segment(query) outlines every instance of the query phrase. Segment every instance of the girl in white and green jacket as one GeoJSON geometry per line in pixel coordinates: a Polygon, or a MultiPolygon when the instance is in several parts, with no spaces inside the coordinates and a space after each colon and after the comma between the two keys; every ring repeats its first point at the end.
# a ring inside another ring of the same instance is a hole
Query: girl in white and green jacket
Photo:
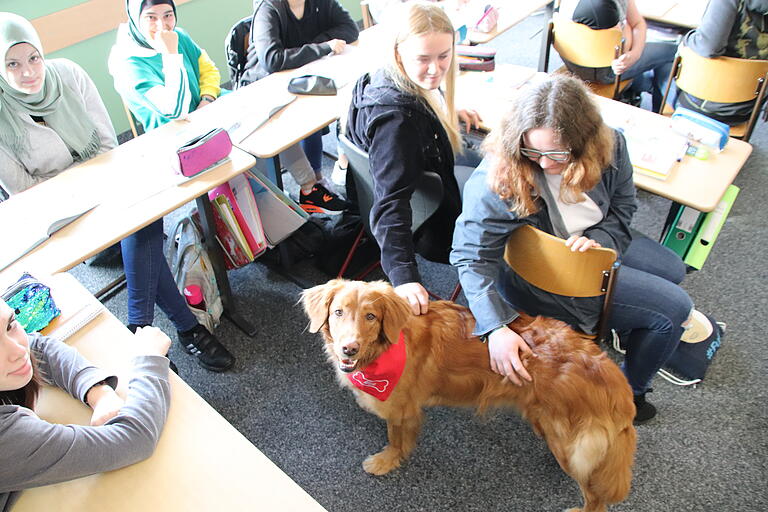
{"type": "Polygon", "coordinates": [[[176,7],[172,0],[126,0],[128,22],[119,27],[117,41],[110,55],[109,66],[116,89],[145,130],[150,130],[187,114],[216,100],[220,94],[220,73],[206,51],[200,48],[185,31],[176,26],[176,7]]]}

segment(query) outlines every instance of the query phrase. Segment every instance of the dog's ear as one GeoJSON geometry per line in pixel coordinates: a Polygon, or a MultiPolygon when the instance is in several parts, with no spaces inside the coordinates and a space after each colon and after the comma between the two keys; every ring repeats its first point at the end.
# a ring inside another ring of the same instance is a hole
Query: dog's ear
{"type": "Polygon", "coordinates": [[[408,320],[412,315],[411,309],[407,302],[396,294],[392,288],[388,285],[388,290],[382,294],[383,311],[382,326],[382,330],[384,335],[391,344],[397,343],[400,332],[406,324],[408,320]]]}
{"type": "Polygon", "coordinates": [[[301,297],[301,301],[305,311],[310,320],[309,331],[315,333],[319,331],[326,322],[328,318],[330,304],[338,290],[344,285],[345,281],[340,279],[335,279],[324,284],[313,287],[302,292],[301,297]]]}

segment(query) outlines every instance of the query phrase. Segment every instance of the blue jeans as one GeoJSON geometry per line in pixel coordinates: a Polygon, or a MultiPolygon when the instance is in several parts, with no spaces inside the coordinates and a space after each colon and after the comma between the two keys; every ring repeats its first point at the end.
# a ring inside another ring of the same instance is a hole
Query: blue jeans
{"type": "MultiPolygon", "coordinates": [[[[658,112],[669,75],[671,71],[678,45],[666,42],[647,42],[639,60],[622,74],[622,79],[634,79],[629,90],[637,93],[649,91],[652,95],[652,106],[654,112],[658,112]]],[[[584,80],[608,84],[614,81],[615,75],[610,67],[602,68],[589,68],[575,65],[569,62],[565,61],[569,70],[584,80]]]]}
{"type": "Polygon", "coordinates": [[[654,112],[658,112],[677,49],[675,44],[663,42],[647,42],[639,60],[622,75],[622,79],[633,79],[630,90],[638,92],[650,92],[652,96],[652,107],[654,112]]]}
{"type": "Polygon", "coordinates": [[[646,392],[653,377],[678,346],[683,330],[682,325],[688,318],[693,306],[689,295],[678,285],[685,276],[685,266],[678,255],[649,238],[640,236],[633,240],[623,257],[615,289],[609,327],[621,332],[626,345],[626,354],[623,369],[635,395],[646,392]]]}
{"type": "Polygon", "coordinates": [[[198,323],[195,316],[191,312],[176,285],[163,251],[163,220],[160,219],[122,240],[121,247],[128,292],[128,323],[138,325],[151,325],[153,321],[155,303],[166,314],[178,331],[186,331],[195,327],[198,323]]]}
{"type": "Polygon", "coordinates": [[[322,169],[323,146],[322,139],[322,130],[320,130],[300,141],[300,144],[312,168],[316,174],[320,173],[322,169]]]}

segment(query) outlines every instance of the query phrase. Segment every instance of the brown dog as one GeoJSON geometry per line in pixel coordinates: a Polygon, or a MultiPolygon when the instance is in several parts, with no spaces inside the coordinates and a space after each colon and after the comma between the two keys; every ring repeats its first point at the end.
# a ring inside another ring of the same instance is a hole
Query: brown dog
{"type": "Polygon", "coordinates": [[[530,422],[535,432],[544,438],[563,470],[578,482],[584,497],[583,512],[605,511],[607,504],[623,501],[629,492],[636,437],[632,422],[635,412],[631,390],[621,371],[594,343],[578,335],[563,322],[541,317],[533,318],[523,315],[510,325],[525,339],[537,357],[522,356],[533,382],[517,386],[491,371],[487,346],[470,334],[475,322],[468,309],[448,301],[431,302],[427,315],[413,316],[406,302],[397,296],[390,284],[334,280],[305,291],[301,301],[310,320],[310,332],[322,331],[329,360],[334,364],[339,382],[352,390],[360,406],[387,421],[388,444],[382,451],[367,458],[362,465],[367,472],[380,475],[397,468],[414,449],[423,419],[423,407],[437,405],[470,406],[481,412],[491,407],[514,407],[530,422]],[[384,354],[396,353],[401,331],[404,336],[406,362],[399,379],[377,378],[365,373],[384,354]],[[391,393],[382,401],[382,393],[391,393]]]}

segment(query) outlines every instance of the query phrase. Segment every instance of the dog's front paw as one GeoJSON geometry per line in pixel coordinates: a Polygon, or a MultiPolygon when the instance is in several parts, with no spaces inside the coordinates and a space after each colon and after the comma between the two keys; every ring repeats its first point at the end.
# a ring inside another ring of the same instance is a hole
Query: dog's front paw
{"type": "Polygon", "coordinates": [[[582,512],[583,509],[581,508],[568,508],[570,509],[566,509],[562,512],[582,512]]]}
{"type": "Polygon", "coordinates": [[[363,463],[363,467],[366,472],[375,475],[383,475],[399,467],[402,460],[402,455],[400,451],[387,446],[380,452],[366,458],[363,463]]]}

